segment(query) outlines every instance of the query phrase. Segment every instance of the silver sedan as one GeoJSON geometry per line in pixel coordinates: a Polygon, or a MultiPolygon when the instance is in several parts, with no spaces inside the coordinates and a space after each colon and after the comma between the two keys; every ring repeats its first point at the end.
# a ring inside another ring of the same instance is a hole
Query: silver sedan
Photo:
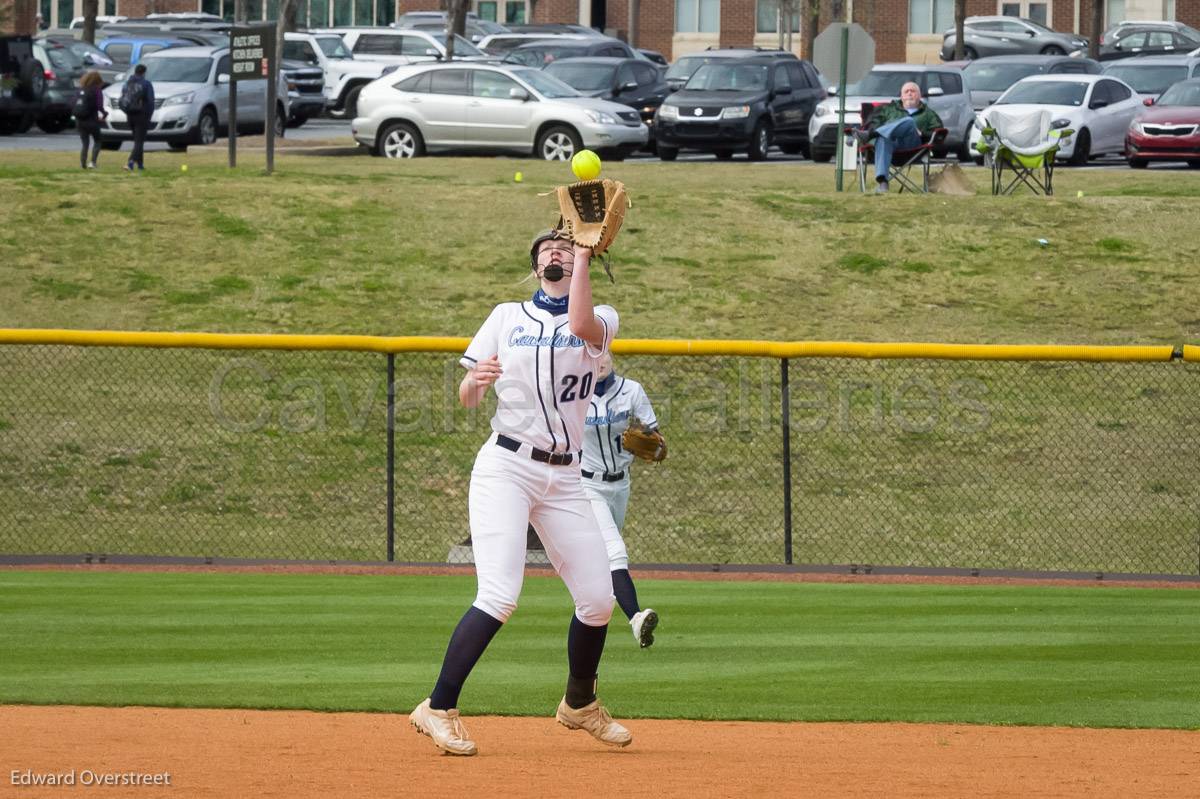
{"type": "Polygon", "coordinates": [[[393,158],[411,158],[436,150],[495,150],[525,154],[548,160],[570,160],[579,149],[590,149],[612,158],[622,158],[645,146],[649,133],[637,110],[613,102],[585,97],[568,85],[536,69],[458,62],[406,66],[365,86],[358,100],[359,116],[352,121],[352,132],[356,140],[369,148],[373,154],[393,158]]]}

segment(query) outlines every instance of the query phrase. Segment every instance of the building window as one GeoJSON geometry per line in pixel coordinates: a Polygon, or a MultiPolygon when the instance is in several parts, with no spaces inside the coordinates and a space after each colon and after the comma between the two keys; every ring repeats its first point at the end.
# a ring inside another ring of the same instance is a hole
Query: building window
{"type": "Polygon", "coordinates": [[[930,34],[941,33],[946,30],[954,27],[954,5],[953,0],[911,0],[909,8],[909,33],[914,34],[930,34]]]}
{"type": "Polygon", "coordinates": [[[998,10],[1000,15],[1025,18],[1049,28],[1050,15],[1049,10],[1049,3],[1044,0],[1018,0],[1014,2],[1000,2],[998,10]]]}
{"type": "Polygon", "coordinates": [[[497,22],[497,4],[496,0],[481,0],[476,5],[476,13],[480,19],[493,22],[497,22]]]}
{"type": "Polygon", "coordinates": [[[699,32],[704,33],[715,33],[719,31],[720,4],[719,0],[676,0],[676,32],[685,33],[699,32]]]}
{"type": "Polygon", "coordinates": [[[798,33],[800,29],[800,0],[757,0],[756,29],[757,33],[779,33],[780,9],[782,4],[785,15],[790,9],[791,15],[791,33],[798,33]]]}
{"type": "Polygon", "coordinates": [[[321,28],[329,26],[329,7],[328,0],[310,0],[308,10],[308,23],[307,27],[316,28],[321,28]]]}
{"type": "Polygon", "coordinates": [[[505,24],[525,24],[527,16],[526,0],[506,0],[505,7],[505,24]]]}
{"type": "MultiPolygon", "coordinates": [[[[1106,7],[1106,15],[1105,26],[1107,27],[1115,25],[1127,19],[1126,4],[1125,0],[1107,0],[1106,7]]],[[[1166,19],[1171,19],[1171,17],[1163,17],[1166,19]]]]}

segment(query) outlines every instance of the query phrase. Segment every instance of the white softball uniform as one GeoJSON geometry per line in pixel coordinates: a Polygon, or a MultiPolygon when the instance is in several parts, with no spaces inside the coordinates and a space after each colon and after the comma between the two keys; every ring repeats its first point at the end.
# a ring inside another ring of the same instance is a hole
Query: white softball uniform
{"type": "Polygon", "coordinates": [[[481,360],[497,355],[503,373],[494,385],[498,404],[491,422],[493,433],[478,452],[472,473],[469,497],[469,519],[479,587],[474,606],[503,622],[515,610],[524,576],[527,526],[532,523],[546,549],[547,555],[574,599],[577,619],[590,626],[604,626],[610,618],[614,599],[603,539],[581,482],[580,463],[585,418],[594,385],[596,360],[609,348],[618,328],[618,315],[611,306],[596,306],[594,312],[606,331],[602,348],[593,347],[570,333],[566,312],[556,315],[529,302],[498,304],[470,343],[460,363],[470,370],[481,360]]]}
{"type": "Polygon", "coordinates": [[[586,429],[584,443],[582,474],[584,487],[599,525],[608,555],[610,570],[628,569],[628,556],[622,534],[630,490],[630,464],[635,456],[622,449],[621,436],[629,425],[630,418],[635,416],[652,429],[658,426],[651,404],[641,383],[615,374],[613,384],[603,396],[593,394],[585,421],[586,429]]]}

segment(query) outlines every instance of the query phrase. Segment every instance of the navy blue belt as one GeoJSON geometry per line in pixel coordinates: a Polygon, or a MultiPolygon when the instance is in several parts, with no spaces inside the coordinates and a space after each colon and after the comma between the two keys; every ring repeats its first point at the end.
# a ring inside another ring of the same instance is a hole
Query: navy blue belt
{"type": "Polygon", "coordinates": [[[600,479],[605,482],[617,482],[623,480],[626,476],[624,471],[613,473],[606,473],[599,474],[586,470],[581,470],[582,476],[588,479],[600,479]]]}
{"type": "MultiPolygon", "coordinates": [[[[531,446],[530,458],[535,461],[556,465],[570,465],[574,459],[574,453],[554,453],[531,446]]],[[[515,453],[520,450],[522,442],[502,434],[497,434],[496,444],[515,453]]]]}

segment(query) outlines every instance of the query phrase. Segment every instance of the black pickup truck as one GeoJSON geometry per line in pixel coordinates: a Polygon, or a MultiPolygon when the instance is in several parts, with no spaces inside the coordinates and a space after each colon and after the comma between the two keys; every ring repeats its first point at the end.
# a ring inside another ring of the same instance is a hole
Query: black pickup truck
{"type": "Polygon", "coordinates": [[[42,113],[46,89],[46,80],[43,65],[34,57],[32,37],[26,36],[0,36],[0,135],[27,131],[42,113]]]}

